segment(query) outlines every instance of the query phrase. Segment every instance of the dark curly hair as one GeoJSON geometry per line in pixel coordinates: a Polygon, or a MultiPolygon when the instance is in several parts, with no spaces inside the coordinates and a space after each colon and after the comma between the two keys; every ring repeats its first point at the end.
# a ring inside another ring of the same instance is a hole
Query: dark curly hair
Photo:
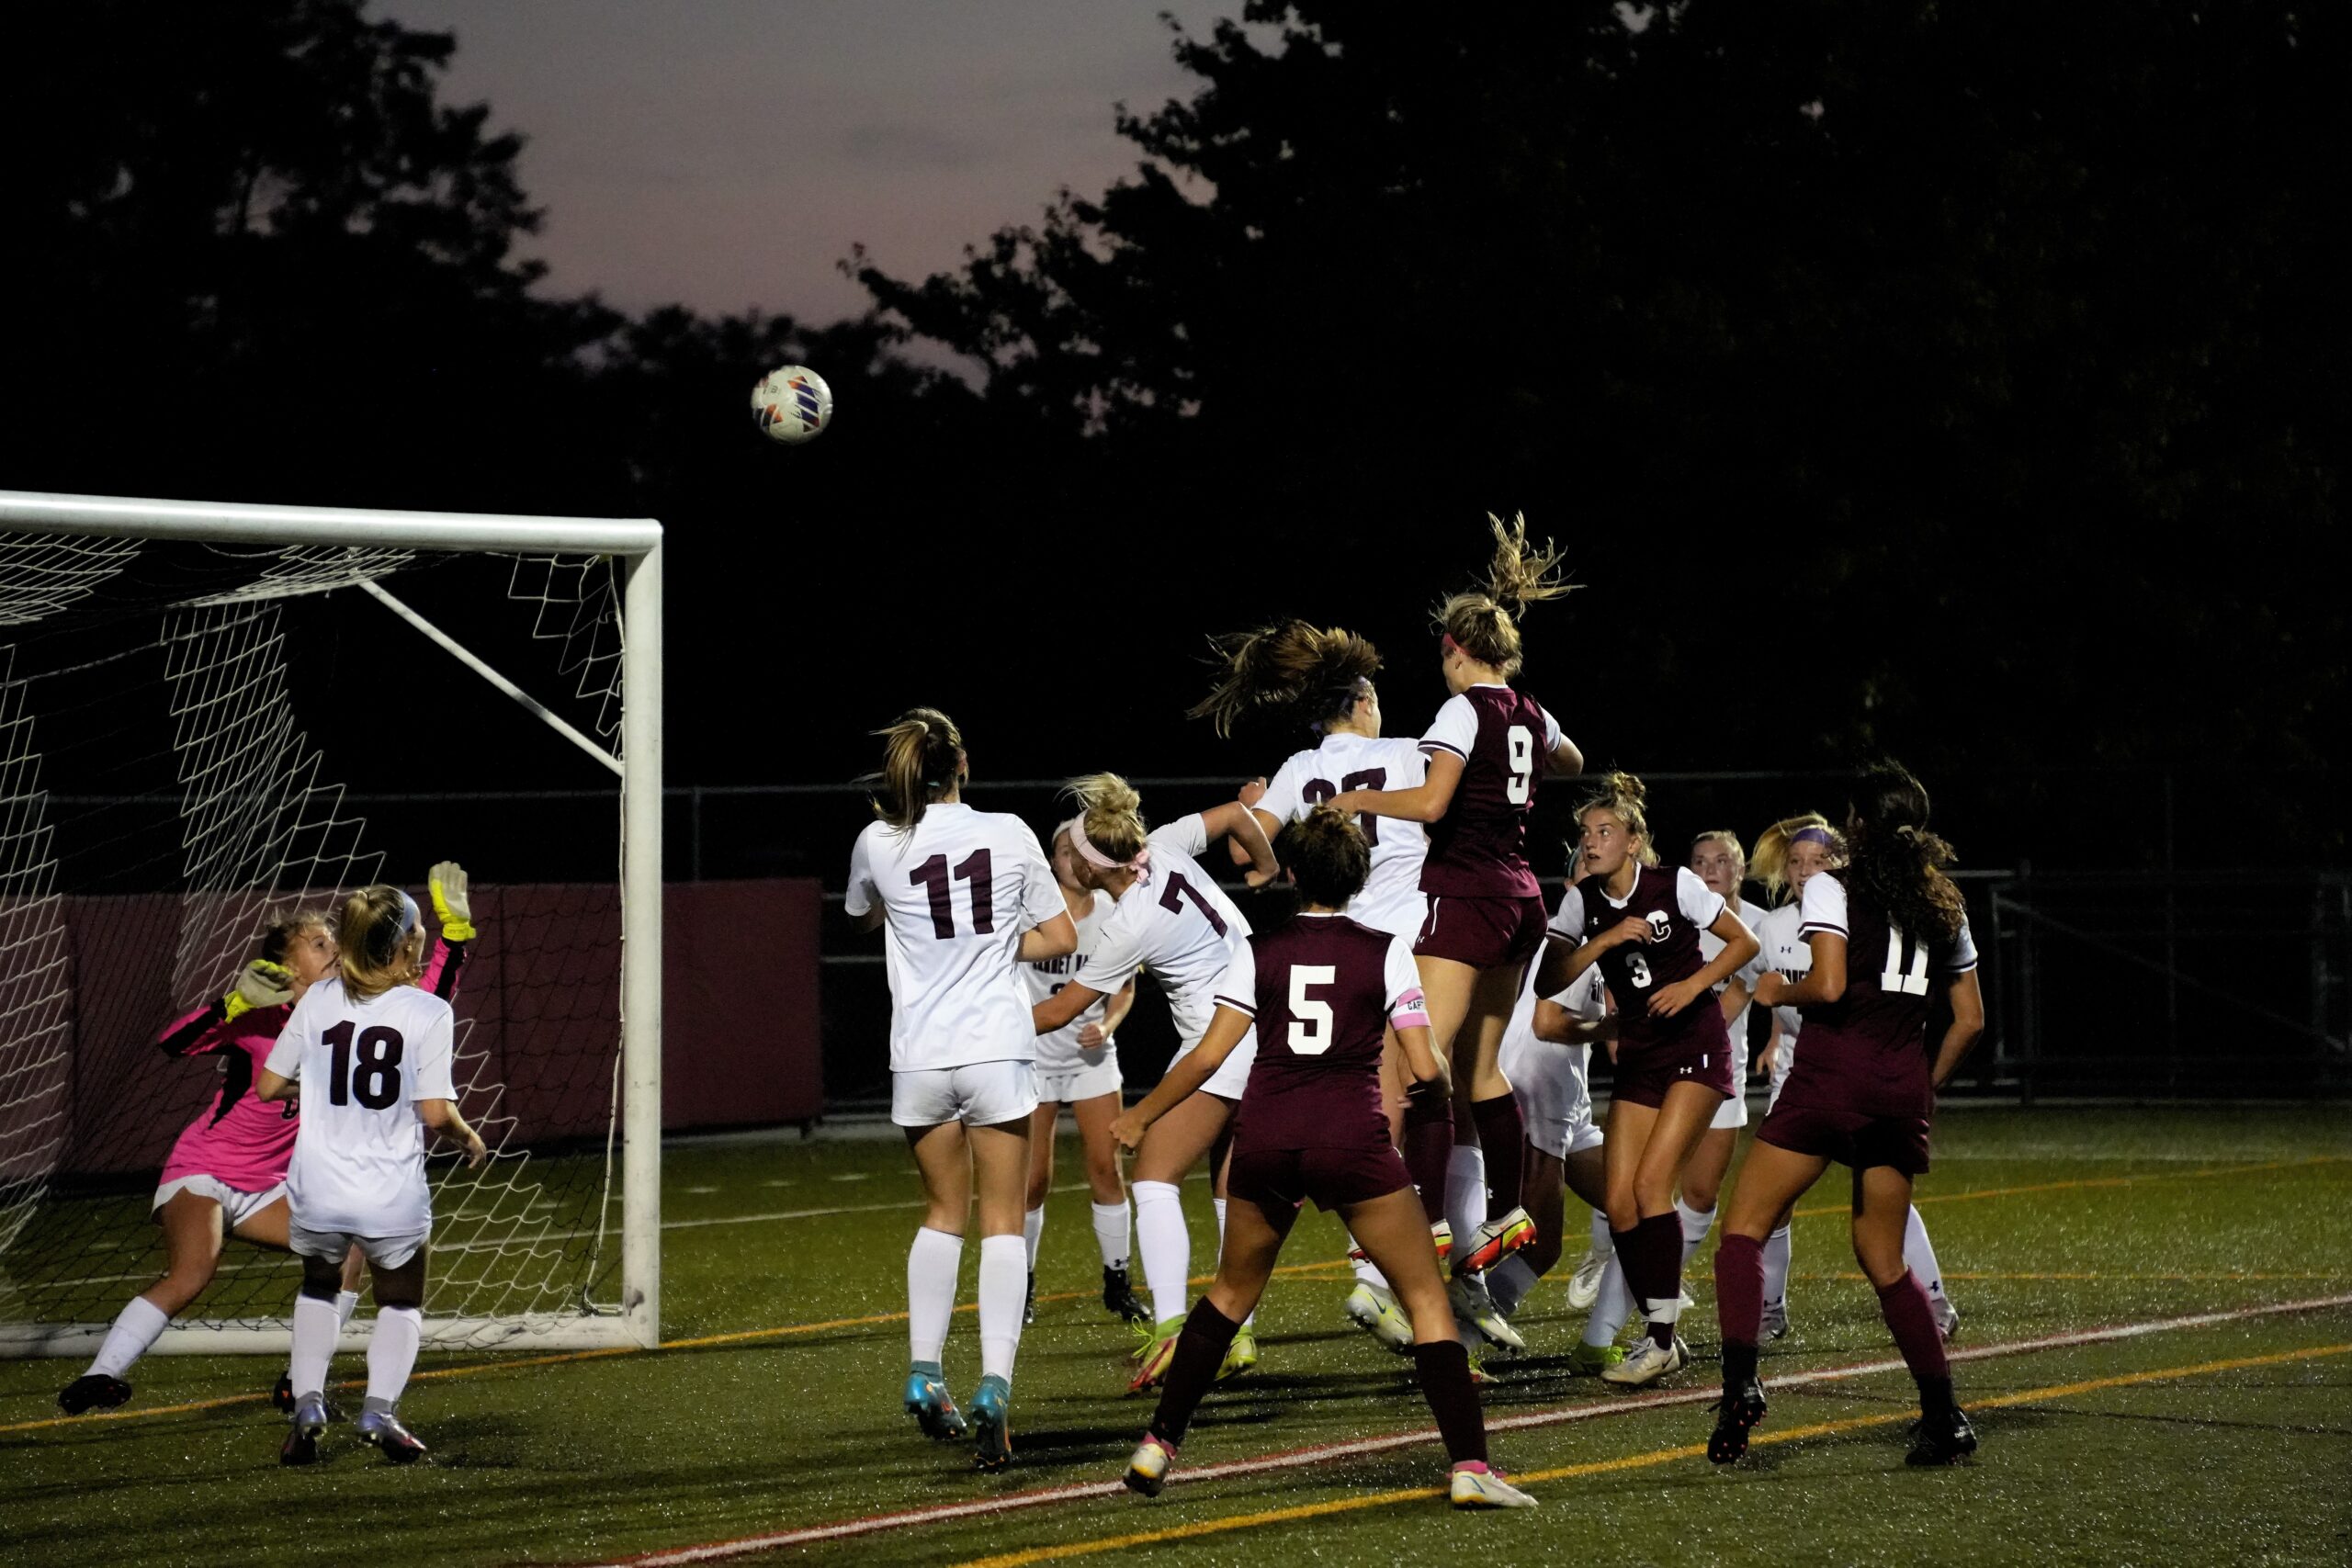
{"type": "Polygon", "coordinates": [[[1845,833],[1851,861],[1843,874],[1847,883],[1883,908],[1893,925],[1924,940],[1951,941],[1959,932],[1966,913],[1962,895],[1945,871],[1958,857],[1951,845],[1928,830],[1929,799],[1924,785],[1902,764],[1890,759],[1866,764],[1852,780],[1845,833]]]}
{"type": "Polygon", "coordinates": [[[1343,908],[1363,886],[1370,871],[1370,849],[1354,819],[1326,803],[1314,807],[1306,817],[1283,829],[1282,859],[1292,874],[1302,903],[1335,909],[1343,908]]]}

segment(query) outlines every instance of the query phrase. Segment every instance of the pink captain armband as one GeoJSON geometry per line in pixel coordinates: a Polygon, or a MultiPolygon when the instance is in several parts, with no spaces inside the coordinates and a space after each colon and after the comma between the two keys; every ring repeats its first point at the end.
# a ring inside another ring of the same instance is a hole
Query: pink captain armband
{"type": "Polygon", "coordinates": [[[1427,1013],[1424,992],[1418,986],[1402,993],[1390,1009],[1390,1021],[1397,1030],[1413,1027],[1430,1028],[1430,1020],[1427,1013]]]}

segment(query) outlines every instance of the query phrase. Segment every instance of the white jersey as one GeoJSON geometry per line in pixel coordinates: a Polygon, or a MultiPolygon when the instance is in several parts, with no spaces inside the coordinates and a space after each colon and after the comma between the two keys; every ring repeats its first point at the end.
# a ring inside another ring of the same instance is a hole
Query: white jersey
{"type": "MultiPolygon", "coordinates": [[[[1295,753],[1278,769],[1256,807],[1284,825],[1303,819],[1317,806],[1351,789],[1395,790],[1415,788],[1426,781],[1427,761],[1417,739],[1369,738],[1343,732],[1327,735],[1317,747],[1295,753]]],[[[1367,883],[1350,904],[1347,913],[1359,922],[1393,934],[1417,938],[1426,916],[1426,898],[1419,886],[1428,842],[1427,828],[1419,822],[1359,814],[1357,820],[1372,850],[1367,883]]]]}
{"type": "Polygon", "coordinates": [[[300,1118],[287,1179],[292,1221],[305,1230],[380,1237],[420,1232],[433,1218],[424,1169],[428,1133],[414,1106],[419,1100],[457,1099],[452,1080],[453,1012],[447,1001],[413,986],[399,986],[363,1001],[349,997],[339,976],[313,984],[295,1006],[266,1061],[266,1069],[300,1085],[300,1118]]]}
{"type": "MultiPolygon", "coordinates": [[[[1556,1053],[1576,1062],[1576,1076],[1581,1082],[1591,1049],[1589,1045],[1564,1045],[1540,1039],[1533,1030],[1537,977],[1543,963],[1541,953],[1528,963],[1514,1008],[1507,1023],[1499,1053],[1501,1069],[1507,1077],[1514,1076],[1510,1062],[1525,1052],[1556,1053]]],[[[1605,986],[1599,964],[1590,964],[1567,987],[1550,998],[1580,1021],[1597,1021],[1606,1015],[1605,986]]]]}
{"type": "MultiPolygon", "coordinates": [[[[1091,963],[1100,944],[1103,924],[1114,904],[1107,895],[1098,891],[1091,894],[1087,910],[1075,918],[1079,944],[1073,953],[1021,964],[1031,1004],[1042,1003],[1071,981],[1091,982],[1091,963]]],[[[1086,1024],[1102,1024],[1107,1015],[1109,993],[1103,999],[1091,1004],[1063,1028],[1035,1038],[1035,1058],[1040,1073],[1069,1072],[1085,1065],[1077,1038],[1086,1024]]]]}
{"type": "Polygon", "coordinates": [[[1149,864],[1116,902],[1105,923],[1085,984],[1109,997],[1148,965],[1167,998],[1183,1055],[1199,1043],[1214,1014],[1213,990],[1252,932],[1248,921],[1194,858],[1207,848],[1204,818],[1193,814],[1151,832],[1149,864]]]}
{"type": "MultiPolygon", "coordinates": [[[[1738,1013],[1727,1021],[1727,1029],[1734,1047],[1737,1076],[1744,1078],[1748,1055],[1747,1034],[1749,1005],[1744,1002],[1738,1013]]],[[[1759,953],[1713,989],[1719,998],[1724,988],[1735,981],[1742,986],[1751,997],[1767,966],[1759,940],[1759,953]]],[[[1708,929],[1702,928],[1698,936],[1702,963],[1711,963],[1722,953],[1725,944],[1708,929]]],[[[1762,909],[1754,904],[1745,904],[1734,910],[1726,901],[1725,908],[1755,936],[1762,909]]]]}
{"type": "Polygon", "coordinates": [[[1035,1036],[1027,988],[1021,978],[1017,947],[1024,932],[1066,912],[1061,893],[1031,828],[1012,814],[978,812],[961,803],[931,804],[910,833],[878,821],[865,828],[853,850],[845,907],[852,918],[883,908],[886,959],[892,1005],[890,1066],[893,1072],[955,1068],[991,1060],[1035,1061],[1035,1036]]]}
{"type": "MultiPolygon", "coordinates": [[[[1809,974],[1812,959],[1809,942],[1800,932],[1801,907],[1796,899],[1764,913],[1752,928],[1759,940],[1758,976],[1767,971],[1781,974],[1791,985],[1802,980],[1809,974]]],[[[1793,1042],[1801,1021],[1798,1009],[1783,1006],[1774,1010],[1782,1036],[1784,1056],[1787,1046],[1793,1042]]]]}

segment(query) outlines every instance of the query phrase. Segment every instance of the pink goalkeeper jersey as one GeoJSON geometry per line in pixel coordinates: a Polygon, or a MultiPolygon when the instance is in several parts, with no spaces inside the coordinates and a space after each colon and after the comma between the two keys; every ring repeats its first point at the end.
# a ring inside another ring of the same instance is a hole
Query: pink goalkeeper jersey
{"type": "MultiPolygon", "coordinates": [[[[265,1192],[286,1179],[299,1127],[296,1102],[265,1102],[251,1094],[252,1084],[290,1016],[291,1004],[248,1010],[233,1021],[223,1021],[220,1001],[180,1018],[158,1036],[157,1044],[167,1055],[187,1056],[218,1054],[224,1057],[221,1087],[205,1111],[183,1131],[167,1156],[159,1185],[196,1175],[209,1176],[241,1192],[265,1192]]],[[[467,945],[438,941],[416,985],[447,1000],[454,996],[467,945]]]]}

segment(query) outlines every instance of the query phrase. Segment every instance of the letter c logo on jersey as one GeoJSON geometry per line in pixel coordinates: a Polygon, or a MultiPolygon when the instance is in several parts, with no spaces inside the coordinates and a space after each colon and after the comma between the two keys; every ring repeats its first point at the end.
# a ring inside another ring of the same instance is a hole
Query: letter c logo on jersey
{"type": "Polygon", "coordinates": [[[1646,917],[1652,941],[1661,942],[1668,939],[1671,931],[1670,918],[1664,910],[1651,910],[1646,917]]]}

